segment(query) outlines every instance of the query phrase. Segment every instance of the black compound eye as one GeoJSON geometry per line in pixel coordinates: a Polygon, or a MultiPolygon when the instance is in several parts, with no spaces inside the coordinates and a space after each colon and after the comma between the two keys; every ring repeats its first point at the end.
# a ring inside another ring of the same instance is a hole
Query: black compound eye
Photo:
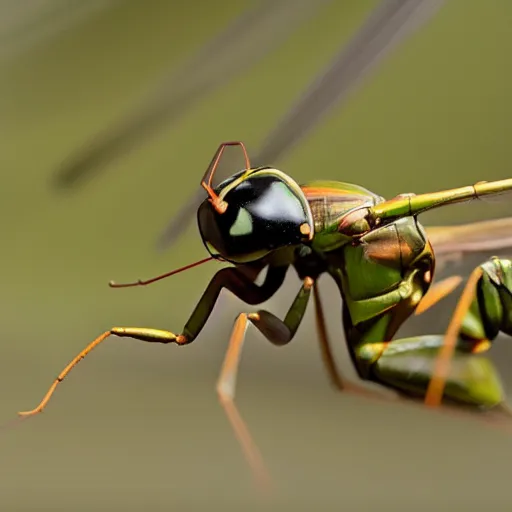
{"type": "Polygon", "coordinates": [[[225,254],[226,250],[223,239],[224,238],[219,228],[218,219],[218,215],[208,201],[204,201],[198,210],[198,223],[202,238],[210,254],[215,257],[225,254]]]}
{"type": "Polygon", "coordinates": [[[280,181],[275,181],[269,185],[267,189],[250,205],[251,212],[257,217],[268,222],[274,222],[282,224],[289,223],[298,227],[307,220],[306,217],[307,212],[299,199],[287,185],[280,181]]]}
{"type": "Polygon", "coordinates": [[[255,261],[278,248],[302,243],[312,224],[311,214],[306,200],[299,189],[286,182],[275,170],[262,170],[250,175],[227,192],[223,198],[229,206],[223,214],[216,213],[209,201],[205,201],[198,211],[198,218],[201,234],[208,250],[214,257],[219,255],[223,258],[235,262],[255,261]],[[304,231],[304,225],[308,225],[308,230],[304,231]]]}

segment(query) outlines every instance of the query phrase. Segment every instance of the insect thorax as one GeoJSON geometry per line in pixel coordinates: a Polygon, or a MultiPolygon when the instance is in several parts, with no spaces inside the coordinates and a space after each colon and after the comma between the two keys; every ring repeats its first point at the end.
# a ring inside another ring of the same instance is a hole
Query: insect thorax
{"type": "Polygon", "coordinates": [[[337,224],[340,219],[348,212],[356,208],[366,207],[370,207],[385,200],[383,198],[360,186],[348,183],[332,181],[315,181],[304,184],[301,187],[309,203],[313,216],[315,229],[315,233],[319,233],[337,224]]]}
{"type": "Polygon", "coordinates": [[[352,343],[379,341],[387,341],[393,337],[399,327],[413,312],[429,288],[434,268],[434,258],[431,246],[425,235],[424,230],[414,217],[405,217],[371,231],[362,237],[358,243],[345,245],[341,250],[342,254],[335,278],[339,284],[347,311],[347,321],[357,329],[350,334],[352,343]],[[372,329],[379,318],[384,321],[379,330],[372,329]]]}

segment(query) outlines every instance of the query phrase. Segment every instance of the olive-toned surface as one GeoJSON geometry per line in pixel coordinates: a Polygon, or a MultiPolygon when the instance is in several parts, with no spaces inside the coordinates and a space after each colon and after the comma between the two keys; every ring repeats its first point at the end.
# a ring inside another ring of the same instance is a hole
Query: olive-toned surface
{"type": "MultiPolygon", "coordinates": [[[[107,166],[103,174],[72,195],[54,194],[49,185],[51,175],[63,159],[97,131],[126,112],[161,75],[169,63],[178,64],[249,4],[225,0],[201,3],[145,2],[131,0],[0,67],[2,264],[1,268],[2,333],[0,347],[1,422],[37,405],[55,375],[83,346],[112,325],[153,326],[179,331],[218,263],[211,263],[145,289],[110,290],[107,281],[148,277],[205,256],[193,223],[179,245],[161,255],[154,250],[155,241],[170,216],[194,190],[219,141],[242,138],[254,149],[295,97],[361,23],[375,1],[334,2],[261,63],[193,107],[187,115],[141,147],[107,166]]],[[[295,342],[278,350],[250,330],[239,381],[238,404],[261,448],[276,485],[276,496],[266,503],[253,488],[250,473],[215,396],[214,388],[234,316],[243,306],[225,295],[205,331],[189,348],[152,346],[126,339],[110,339],[75,370],[57,392],[44,414],[0,434],[0,510],[165,510],[315,510],[510,510],[510,435],[471,422],[399,406],[376,405],[353,396],[339,396],[329,386],[322,369],[311,310],[295,342]]],[[[512,44],[512,4],[506,1],[450,0],[432,22],[389,58],[374,77],[282,162],[271,162],[300,181],[318,178],[354,181],[387,197],[410,191],[420,192],[509,177],[512,159],[509,55],[512,44]]],[[[459,223],[510,214],[508,203],[486,203],[450,207],[424,216],[425,223],[459,223]]],[[[402,329],[401,334],[444,330],[453,299],[402,329]]],[[[512,382],[512,350],[504,337],[493,351],[508,388],[512,382]]],[[[327,281],[324,293],[334,334],[340,335],[340,302],[327,281]]],[[[268,307],[283,314],[299,283],[293,276],[268,307]]]]}

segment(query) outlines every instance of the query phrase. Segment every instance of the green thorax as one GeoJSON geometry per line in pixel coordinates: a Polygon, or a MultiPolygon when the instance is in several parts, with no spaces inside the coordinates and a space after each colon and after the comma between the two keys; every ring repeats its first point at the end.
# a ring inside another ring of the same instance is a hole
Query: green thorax
{"type": "Polygon", "coordinates": [[[434,259],[431,247],[422,228],[413,217],[405,217],[371,231],[360,238],[356,244],[347,244],[327,255],[328,271],[338,284],[346,311],[344,323],[349,344],[356,346],[366,343],[390,341],[399,327],[413,312],[415,308],[428,289],[434,268],[434,259]]]}
{"type": "Polygon", "coordinates": [[[348,183],[333,181],[313,181],[300,185],[310,205],[313,216],[315,235],[312,248],[318,252],[328,251],[339,247],[350,239],[338,232],[338,226],[341,219],[348,211],[358,208],[373,206],[384,201],[383,198],[360,186],[348,183]]]}

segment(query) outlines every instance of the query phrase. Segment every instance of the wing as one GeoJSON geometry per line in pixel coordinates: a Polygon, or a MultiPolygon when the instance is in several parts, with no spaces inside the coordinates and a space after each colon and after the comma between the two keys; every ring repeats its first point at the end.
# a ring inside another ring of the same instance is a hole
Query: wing
{"type": "Polygon", "coordinates": [[[264,0],[256,3],[255,7],[245,12],[169,77],[165,78],[159,89],[152,97],[148,98],[133,112],[119,123],[103,132],[64,163],[55,176],[54,185],[60,188],[76,186],[97,171],[100,165],[142,143],[165,124],[178,119],[204,95],[212,92],[262,58],[313,15],[315,11],[333,0],[264,0]]]}
{"type": "Polygon", "coordinates": [[[443,266],[450,261],[460,262],[465,255],[474,254],[486,254],[507,251],[512,255],[512,216],[499,219],[477,222],[455,226],[427,227],[425,228],[434,250],[438,266],[443,266]]]}
{"type": "MultiPolygon", "coordinates": [[[[445,0],[383,0],[348,44],[341,49],[334,59],[306,90],[302,96],[267,137],[257,156],[253,160],[256,165],[274,165],[287,152],[318,125],[319,121],[337,105],[347,98],[350,91],[396,47],[424,23],[438,10],[445,0]]],[[[203,190],[199,189],[174,216],[159,240],[159,247],[164,248],[172,244],[187,227],[204,197],[203,190]]]]}

